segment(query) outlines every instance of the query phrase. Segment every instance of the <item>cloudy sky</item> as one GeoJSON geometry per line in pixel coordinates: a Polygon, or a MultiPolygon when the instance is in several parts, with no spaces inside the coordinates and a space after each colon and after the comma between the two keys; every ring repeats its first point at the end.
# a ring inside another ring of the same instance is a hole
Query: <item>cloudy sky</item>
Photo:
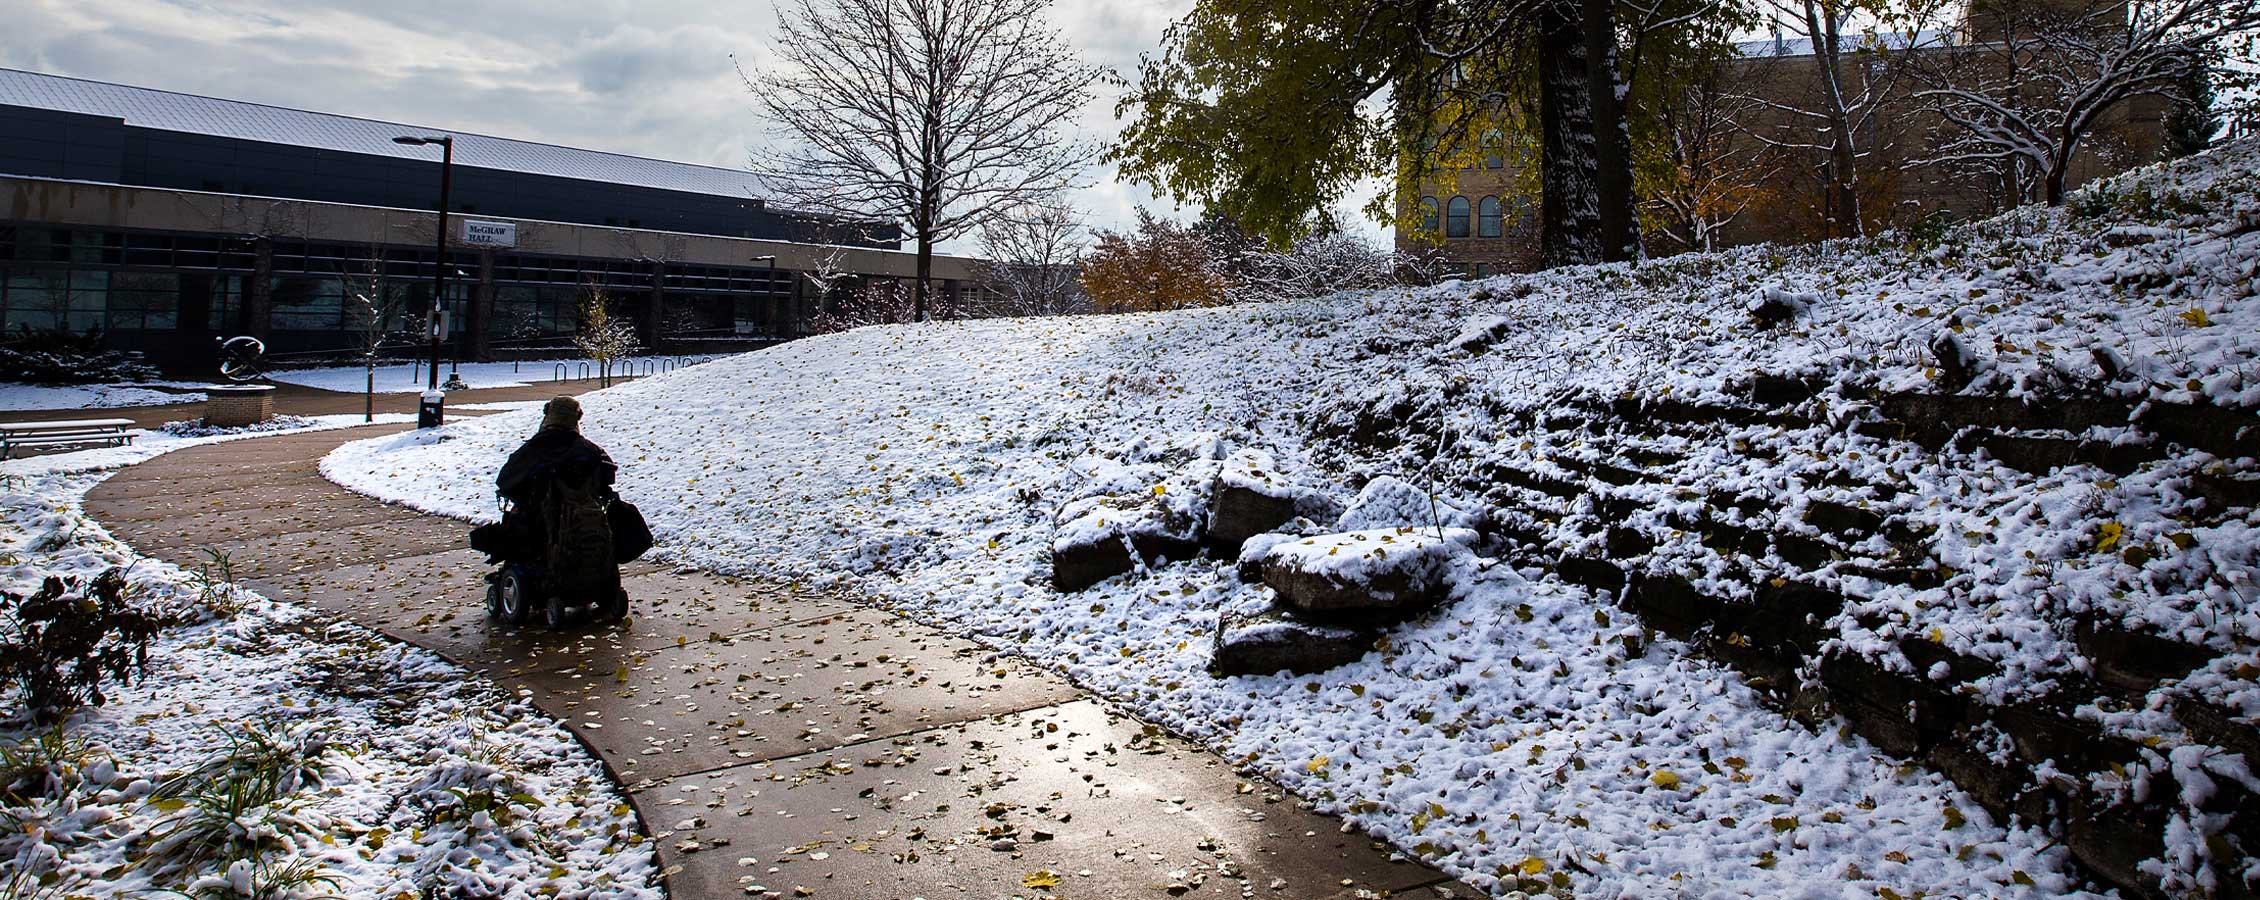
{"type": "MultiPolygon", "coordinates": [[[[0,0],[0,66],[716,166],[743,167],[749,145],[764,137],[730,57],[765,61],[776,22],[770,1],[704,2],[697,0],[119,0],[0,0]]],[[[1088,60],[1131,74],[1140,53],[1156,48],[1166,27],[1192,0],[1059,0],[1054,21],[1088,60]]],[[[1148,192],[1117,183],[1111,170],[1100,168],[1078,200],[1096,226],[1118,226],[1132,219],[1134,204],[1153,204],[1148,192]]],[[[1095,138],[1114,136],[1113,97],[1104,95],[1085,110],[1081,127],[1095,138]]]]}

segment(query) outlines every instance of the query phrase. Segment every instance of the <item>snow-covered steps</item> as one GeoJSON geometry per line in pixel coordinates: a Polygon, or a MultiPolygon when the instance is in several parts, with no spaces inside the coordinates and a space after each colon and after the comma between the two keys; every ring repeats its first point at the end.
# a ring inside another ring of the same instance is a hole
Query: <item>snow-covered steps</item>
{"type": "MultiPolygon", "coordinates": [[[[2228,816],[2241,823],[2260,792],[2159,753],[2159,730],[2222,754],[2260,741],[2235,710],[2182,687],[2196,673],[2248,664],[2235,642],[2193,640],[2095,607],[2040,613],[2048,650],[1962,640],[1951,618],[1924,628],[1908,611],[1936,607],[1987,616],[1972,568],[1992,566],[1973,515],[2001,524],[2000,507],[1968,498],[2067,488],[2079,480],[2139,479],[2161,491],[2168,527],[2189,528],[2134,542],[2124,522],[2078,538],[2136,571],[2164,556],[2249,533],[2260,478],[2213,460],[2260,456],[2260,421],[2251,410],[2069,398],[2050,402],[1905,392],[1870,401],[1820,395],[1801,380],[1758,378],[1749,404],[1610,401],[1524,416],[1524,439],[1474,469],[1505,533],[1492,549],[1550,569],[1563,579],[1611,595],[1646,624],[1733,666],[1790,715],[1821,726],[1833,715],[1883,750],[1954,777],[1994,816],[2050,824],[2098,878],[2143,896],[2160,889],[2142,862],[2167,852],[2160,836],[2189,814],[2228,816]],[[2184,806],[2193,782],[2211,799],[2184,806]],[[1940,516],[1940,501],[1967,512],[1940,516]]],[[[2230,565],[2251,553],[2231,542],[2230,565]]]]}

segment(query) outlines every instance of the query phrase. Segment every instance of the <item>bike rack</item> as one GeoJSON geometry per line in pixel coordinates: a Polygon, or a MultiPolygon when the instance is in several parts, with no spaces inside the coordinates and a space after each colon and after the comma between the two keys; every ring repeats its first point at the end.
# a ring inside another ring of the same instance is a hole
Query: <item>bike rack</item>
{"type": "Polygon", "coordinates": [[[567,363],[559,362],[554,364],[553,369],[553,381],[561,382],[566,379],[568,372],[567,363]]]}
{"type": "Polygon", "coordinates": [[[584,361],[579,363],[577,368],[578,380],[587,380],[591,378],[594,371],[589,362],[584,361]]]}

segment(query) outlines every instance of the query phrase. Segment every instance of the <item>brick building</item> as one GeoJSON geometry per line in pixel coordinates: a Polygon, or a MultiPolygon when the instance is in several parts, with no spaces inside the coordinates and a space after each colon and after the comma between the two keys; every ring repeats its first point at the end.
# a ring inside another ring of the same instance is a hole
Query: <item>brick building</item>
{"type": "MultiPolygon", "coordinates": [[[[1998,165],[1929,163],[1960,130],[1915,95],[1923,88],[1920,71],[1997,64],[1987,56],[2000,50],[2003,24],[1992,3],[1969,6],[1958,28],[1907,34],[1846,35],[1843,43],[1869,49],[1841,54],[1839,80],[1849,95],[1871,95],[1853,144],[1864,149],[1850,193],[1837,188],[1826,152],[1784,145],[1813,143],[1814,120],[1789,110],[1813,108],[1824,86],[1822,63],[1808,41],[1775,36],[1739,43],[1736,54],[1672,108],[1668,126],[1676,138],[1677,190],[1642,197],[1643,240],[1650,255],[1763,242],[1797,243],[1919,222],[1936,217],[1963,219],[1990,215],[2020,202],[2026,191],[1998,165]]],[[[1426,181],[1396,241],[1400,251],[1432,246],[1464,273],[1479,276],[1539,268],[1539,236],[1531,162],[1494,131],[1481,136],[1484,153],[1475,164],[1426,181]]],[[[2149,95],[2120,105],[2101,120],[2073,158],[2066,181],[2072,186],[2161,158],[2169,100],[2149,95]]]]}

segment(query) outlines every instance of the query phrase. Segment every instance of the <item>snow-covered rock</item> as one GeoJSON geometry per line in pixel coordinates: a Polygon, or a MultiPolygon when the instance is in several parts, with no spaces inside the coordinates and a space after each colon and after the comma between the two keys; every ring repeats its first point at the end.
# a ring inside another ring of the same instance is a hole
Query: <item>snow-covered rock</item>
{"type": "Polygon", "coordinates": [[[1369,621],[1377,617],[1401,618],[1441,599],[1448,591],[1455,566],[1465,561],[1475,533],[1462,529],[1442,531],[1404,528],[1382,528],[1319,536],[1276,544],[1261,559],[1263,579],[1289,608],[1310,616],[1369,621]]]}
{"type": "Polygon", "coordinates": [[[1317,623],[1299,619],[1282,610],[1272,609],[1253,614],[1226,614],[1217,635],[1211,669],[1223,676],[1268,674],[1281,671],[1302,674],[1318,672],[1355,662],[1373,650],[1377,632],[1372,629],[1317,623]]]}
{"type": "Polygon", "coordinates": [[[1236,551],[1251,537],[1279,529],[1303,513],[1321,514],[1332,505],[1322,495],[1297,483],[1281,472],[1270,453],[1248,447],[1231,453],[1224,461],[1216,480],[1205,534],[1212,547],[1225,551],[1236,551]]]}
{"type": "Polygon", "coordinates": [[[1357,531],[1394,528],[1425,528],[1431,532],[1444,527],[1461,527],[1465,525],[1460,510],[1440,499],[1433,490],[1423,488],[1392,475],[1383,475],[1370,480],[1349,503],[1335,524],[1336,531],[1357,531]]]}

